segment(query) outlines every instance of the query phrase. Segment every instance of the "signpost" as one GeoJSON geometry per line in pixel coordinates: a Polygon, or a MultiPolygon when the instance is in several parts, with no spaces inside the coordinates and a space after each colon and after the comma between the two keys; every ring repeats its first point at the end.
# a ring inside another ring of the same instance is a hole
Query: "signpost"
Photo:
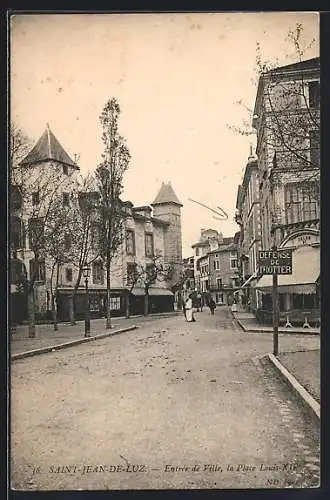
{"type": "Polygon", "coordinates": [[[271,250],[263,250],[258,252],[258,274],[261,275],[265,274],[273,276],[272,296],[273,308],[273,353],[276,357],[278,353],[278,337],[279,315],[278,285],[278,274],[292,274],[292,250],[286,249],[282,249],[278,250],[275,248],[271,250]]]}

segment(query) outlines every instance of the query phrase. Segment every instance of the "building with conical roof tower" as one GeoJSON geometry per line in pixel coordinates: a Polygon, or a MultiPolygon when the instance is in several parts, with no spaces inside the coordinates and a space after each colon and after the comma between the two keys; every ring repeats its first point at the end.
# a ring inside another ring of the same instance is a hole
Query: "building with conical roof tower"
{"type": "Polygon", "coordinates": [[[48,123],[46,129],[33,148],[21,162],[21,166],[31,166],[43,163],[55,162],[57,164],[62,165],[65,172],[66,172],[68,168],[76,170],[80,170],[77,165],[70,157],[64,149],[51,130],[48,123]]]}
{"type": "Polygon", "coordinates": [[[155,199],[151,204],[153,208],[153,216],[168,223],[168,225],[166,229],[164,251],[164,259],[165,263],[172,264],[177,268],[172,280],[173,285],[178,279],[182,265],[182,239],[181,216],[181,207],[183,206],[176,195],[170,182],[166,183],[163,182],[161,187],[155,199]]]}
{"type": "MultiPolygon", "coordinates": [[[[45,254],[42,237],[37,237],[36,234],[41,235],[50,224],[51,216],[55,209],[55,204],[59,202],[65,207],[69,206],[73,183],[79,168],[64,149],[47,124],[46,129],[34,146],[21,162],[16,170],[19,174],[13,173],[11,180],[11,202],[12,206],[10,223],[11,235],[11,248],[12,258],[19,272],[11,274],[11,306],[12,314],[20,316],[12,318],[14,322],[26,319],[27,311],[27,297],[22,293],[22,289],[19,285],[23,275],[28,283],[34,288],[35,302],[35,313],[45,314],[49,308],[49,291],[50,283],[48,255],[45,254]]],[[[62,279],[61,273],[65,271],[60,269],[60,282],[62,279]]]]}

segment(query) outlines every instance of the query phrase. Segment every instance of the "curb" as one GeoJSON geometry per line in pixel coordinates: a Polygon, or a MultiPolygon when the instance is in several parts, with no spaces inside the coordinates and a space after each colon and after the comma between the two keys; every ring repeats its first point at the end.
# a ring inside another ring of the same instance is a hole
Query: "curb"
{"type": "Polygon", "coordinates": [[[131,325],[131,326],[113,331],[100,334],[89,337],[85,337],[67,342],[60,344],[23,352],[11,355],[11,359],[12,361],[21,359],[41,354],[52,352],[85,343],[92,341],[101,339],[105,338],[122,333],[133,330],[139,327],[135,325],[131,325]]]}
{"type": "Polygon", "coordinates": [[[272,353],[268,353],[268,359],[271,361],[287,384],[301,397],[303,401],[308,407],[308,408],[312,410],[316,416],[320,419],[320,405],[296,379],[280,362],[272,353]]]}
{"type": "MultiPolygon", "coordinates": [[[[236,318],[234,314],[232,313],[233,316],[236,322],[237,322],[244,332],[249,333],[273,333],[273,331],[268,329],[260,329],[246,328],[243,324],[240,319],[236,318]]],[[[284,331],[279,329],[278,333],[281,334],[302,335],[320,335],[320,332],[310,331],[307,328],[306,331],[299,331],[292,329],[288,329],[284,331]]]]}

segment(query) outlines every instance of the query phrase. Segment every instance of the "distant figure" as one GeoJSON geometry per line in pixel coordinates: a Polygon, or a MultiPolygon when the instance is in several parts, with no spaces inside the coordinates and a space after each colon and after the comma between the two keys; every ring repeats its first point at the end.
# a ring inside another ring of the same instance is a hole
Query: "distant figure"
{"type": "Polygon", "coordinates": [[[193,306],[192,295],[190,294],[185,303],[185,313],[186,321],[189,322],[195,322],[195,320],[193,312],[193,306]]]}
{"type": "Polygon", "coordinates": [[[209,301],[209,306],[211,314],[212,315],[214,315],[214,311],[216,307],[215,301],[214,301],[212,297],[209,301]]]}
{"type": "Polygon", "coordinates": [[[200,293],[197,295],[198,307],[198,312],[200,308],[201,312],[202,312],[203,308],[203,304],[202,295],[200,293]]]}
{"type": "Polygon", "coordinates": [[[182,304],[182,308],[185,318],[186,319],[187,319],[186,316],[186,308],[185,301],[183,301],[182,304]]]}

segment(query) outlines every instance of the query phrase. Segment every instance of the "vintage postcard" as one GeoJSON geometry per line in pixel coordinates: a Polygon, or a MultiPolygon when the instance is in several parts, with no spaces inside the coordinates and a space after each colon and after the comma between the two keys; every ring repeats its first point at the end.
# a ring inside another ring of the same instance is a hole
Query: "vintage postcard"
{"type": "Polygon", "coordinates": [[[317,488],[320,484],[320,95],[319,14],[315,12],[121,13],[19,13],[9,15],[10,59],[10,343],[10,488],[24,491],[71,490],[254,489],[317,488]]]}

